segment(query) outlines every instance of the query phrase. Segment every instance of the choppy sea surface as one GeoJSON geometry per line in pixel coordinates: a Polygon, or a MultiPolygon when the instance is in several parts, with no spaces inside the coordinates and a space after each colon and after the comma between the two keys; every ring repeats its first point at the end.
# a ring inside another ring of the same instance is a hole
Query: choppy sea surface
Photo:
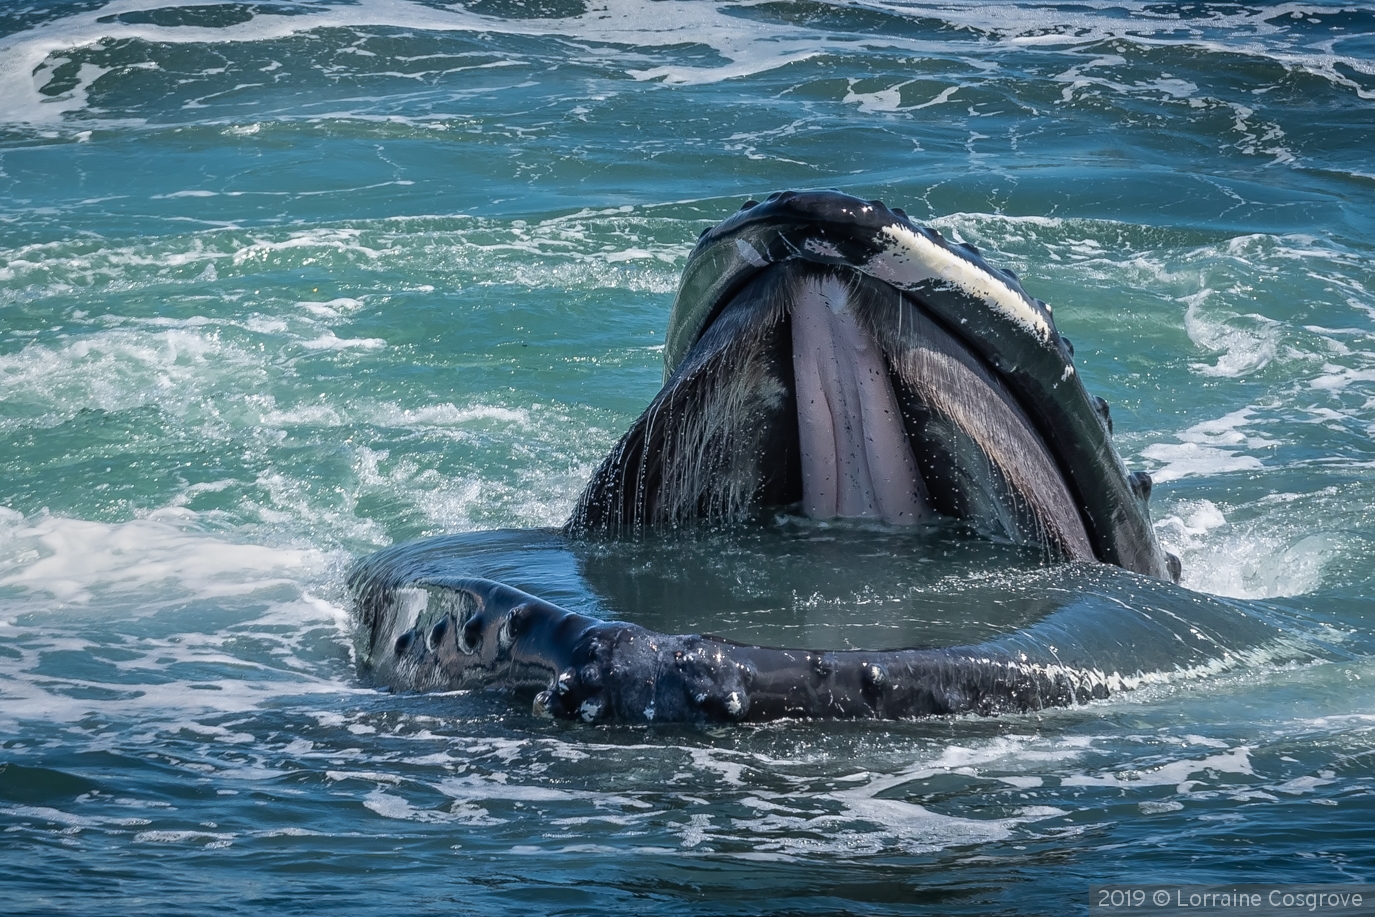
{"type": "Polygon", "coordinates": [[[1375,12],[1354,3],[663,2],[568,0],[178,2],[173,0],[6,0],[0,4],[0,899],[7,914],[1056,914],[1086,910],[1090,882],[1371,882],[1375,869],[1375,12]],[[659,387],[664,329],[678,274],[698,233],[754,196],[824,186],[887,201],[1018,272],[1030,292],[1053,303],[1089,390],[1109,400],[1126,464],[1153,472],[1159,537],[1184,560],[1181,588],[1105,570],[1047,567],[1003,548],[803,525],[592,558],[474,533],[474,550],[550,595],[665,628],[834,647],[903,643],[907,618],[955,631],[1022,625],[1046,600],[1270,622],[1290,652],[1250,648],[1078,709],[904,723],[786,723],[750,728],[594,727],[536,719],[525,699],[498,692],[392,696],[358,678],[345,575],[369,551],[426,535],[558,526],[597,462],[659,387]],[[595,586],[622,575],[635,582],[598,601],[595,586]]]}

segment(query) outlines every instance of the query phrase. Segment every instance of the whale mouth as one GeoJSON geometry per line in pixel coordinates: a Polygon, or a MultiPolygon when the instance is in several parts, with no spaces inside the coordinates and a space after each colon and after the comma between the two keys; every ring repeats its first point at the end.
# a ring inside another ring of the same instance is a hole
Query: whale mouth
{"type": "Polygon", "coordinates": [[[666,385],[598,468],[564,530],[570,535],[633,536],[644,532],[740,522],[768,508],[791,508],[824,518],[854,516],[904,524],[944,516],[965,521],[984,535],[1042,548],[1048,559],[1096,559],[1137,573],[1179,581],[1179,561],[1161,549],[1150,520],[1151,479],[1145,472],[1128,473],[1112,444],[1108,404],[1088,393],[1074,368],[1072,345],[1057,331],[1050,305],[1028,295],[1014,273],[988,264],[977,250],[912,222],[902,211],[832,191],[780,192],[704,232],[686,263],[665,339],[666,385]]]}
{"type": "Polygon", "coordinates": [[[1042,433],[992,367],[910,295],[854,269],[793,259],[766,267],[715,306],[713,315],[662,391],[597,472],[569,526],[576,531],[617,535],[692,526],[736,523],[764,509],[786,508],[817,519],[858,518],[905,526],[950,518],[963,520],[987,537],[1039,546],[1053,559],[1091,559],[1095,556],[1069,487],[1042,433]]]}
{"type": "Polygon", "coordinates": [[[781,268],[795,290],[789,315],[802,487],[801,509],[811,517],[878,517],[891,524],[912,524],[937,515],[965,520],[988,535],[1042,546],[1053,555],[1074,559],[1093,558],[1086,530],[1059,467],[1035,424],[988,364],[912,299],[881,282],[853,272],[818,271],[798,265],[781,268]]]}
{"type": "Polygon", "coordinates": [[[936,510],[912,449],[888,363],[874,339],[861,325],[852,283],[830,273],[812,272],[795,280],[789,322],[801,481],[801,507],[806,516],[818,519],[880,517],[889,524],[909,525],[928,520],[936,510]]]}

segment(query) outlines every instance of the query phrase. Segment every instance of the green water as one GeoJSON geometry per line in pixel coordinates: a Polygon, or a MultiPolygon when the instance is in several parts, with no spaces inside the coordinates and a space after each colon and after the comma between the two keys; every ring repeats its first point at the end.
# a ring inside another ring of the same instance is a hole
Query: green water
{"type": "Polygon", "coordinates": [[[1339,5],[563,2],[178,3],[174,0],[9,4],[0,9],[0,890],[11,914],[348,913],[1082,913],[1091,882],[1373,881],[1375,670],[1371,655],[1375,430],[1375,15],[1339,5]],[[1082,611],[1121,606],[1261,618],[1314,653],[1259,653],[1068,711],[897,724],[787,724],[741,729],[594,728],[541,721],[503,692],[403,697],[377,692],[356,677],[344,571],[369,551],[422,536],[558,526],[596,464],[660,386],[664,327],[679,273],[698,232],[771,190],[824,187],[885,200],[1020,273],[1029,292],[1051,302],[1089,390],[1109,400],[1126,464],[1154,473],[1157,532],[1184,563],[1183,590],[1039,563],[994,545],[897,551],[855,533],[780,549],[756,532],[678,552],[577,557],[534,540],[473,543],[555,600],[664,627],[842,646],[892,644],[1016,627],[1047,594],[1082,611]]]}

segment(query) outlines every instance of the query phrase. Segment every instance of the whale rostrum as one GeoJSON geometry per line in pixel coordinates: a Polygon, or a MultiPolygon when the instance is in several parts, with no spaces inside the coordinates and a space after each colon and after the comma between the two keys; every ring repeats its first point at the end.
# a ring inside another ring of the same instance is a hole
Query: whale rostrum
{"type": "MultiPolygon", "coordinates": [[[[634,539],[657,533],[753,525],[762,513],[782,511],[818,519],[864,519],[899,528],[953,517],[986,536],[1039,550],[1046,561],[1097,561],[1150,577],[1178,581],[1179,561],[1160,548],[1150,521],[1150,475],[1127,472],[1111,443],[1112,423],[1107,403],[1088,394],[1074,368],[1072,344],[1057,331],[1050,306],[1027,295],[1015,273],[991,267],[973,246],[956,244],[885,205],[829,191],[774,194],[703,233],[687,262],[665,340],[665,386],[598,467],[563,531],[567,539],[634,539]]],[[[671,635],[573,612],[490,579],[456,573],[430,562],[408,562],[406,545],[364,559],[350,578],[360,623],[360,665],[375,682],[400,690],[435,690],[497,685],[534,690],[537,713],[595,721],[760,721],[785,717],[886,718],[1031,710],[1106,697],[1121,679],[1100,669],[1028,657],[1015,638],[962,647],[872,651],[813,651],[750,646],[715,637],[671,635]]]]}

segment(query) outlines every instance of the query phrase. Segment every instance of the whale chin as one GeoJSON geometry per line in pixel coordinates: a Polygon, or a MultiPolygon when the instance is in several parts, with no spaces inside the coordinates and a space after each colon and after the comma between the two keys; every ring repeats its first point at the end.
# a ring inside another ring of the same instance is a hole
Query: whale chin
{"type": "MultiPolygon", "coordinates": [[[[1128,473],[1112,445],[1108,406],[1085,390],[1048,305],[1027,295],[1014,273],[992,267],[971,246],[955,244],[883,204],[825,191],[775,194],[703,233],[685,268],[665,340],[665,386],[597,469],[560,536],[571,543],[714,526],[728,530],[766,513],[794,513],[820,519],[854,518],[902,528],[954,518],[986,537],[1033,547],[1048,561],[1098,561],[1149,577],[1178,581],[1179,561],[1160,549],[1149,516],[1150,476],[1128,473]]],[[[360,667],[377,682],[406,691],[495,685],[534,689],[536,712],[586,720],[744,721],[791,717],[896,717],[1035,709],[1099,698],[1133,680],[1113,674],[1181,664],[1178,648],[1203,631],[1143,620],[1122,602],[1120,616],[1056,622],[966,647],[826,652],[746,646],[716,637],[670,635],[579,614],[471,572],[458,541],[438,539],[379,552],[358,565],[349,579],[360,621],[360,667]],[[1108,633],[1071,665],[1063,651],[1075,633],[1108,633]]]]}

